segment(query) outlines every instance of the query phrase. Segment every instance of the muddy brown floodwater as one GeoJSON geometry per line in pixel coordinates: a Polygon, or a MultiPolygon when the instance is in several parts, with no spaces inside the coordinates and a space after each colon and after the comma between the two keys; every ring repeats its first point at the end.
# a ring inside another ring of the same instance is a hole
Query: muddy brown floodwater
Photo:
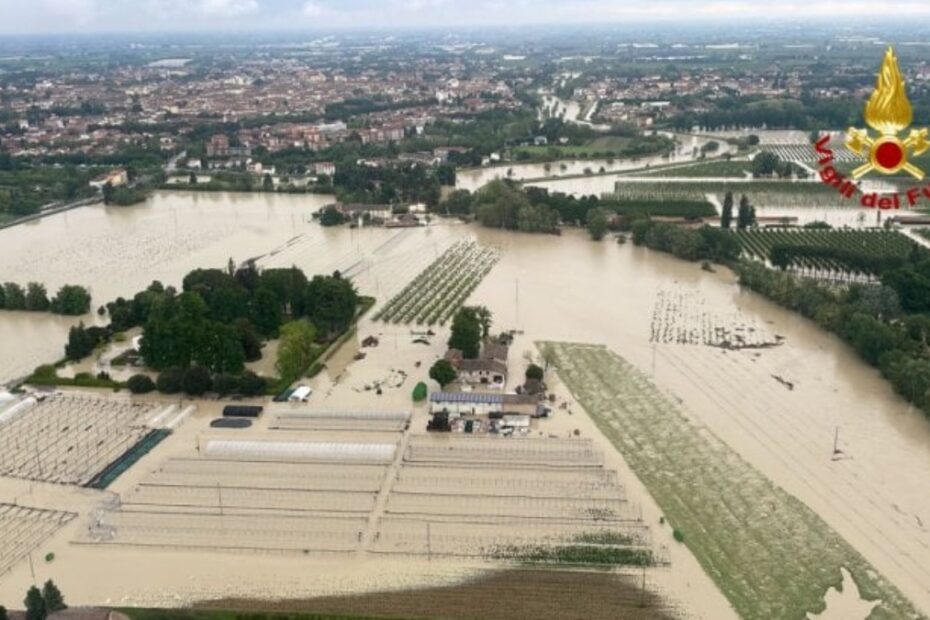
{"type": "Polygon", "coordinates": [[[346,228],[326,229],[311,223],[311,215],[334,197],[312,194],[298,195],[158,192],[143,204],[129,208],[94,206],[80,208],[0,231],[0,282],[13,281],[24,285],[33,279],[46,285],[50,296],[63,284],[81,284],[92,289],[92,312],[80,318],[62,317],[44,313],[0,312],[0,384],[30,373],[37,365],[61,359],[69,327],[80,320],[89,323],[101,322],[94,310],[119,296],[131,296],[155,279],[179,287],[186,272],[199,267],[225,268],[230,258],[238,262],[257,257],[264,267],[299,265],[309,274],[339,270],[354,275],[367,292],[378,295],[392,293],[393,278],[383,277],[364,260],[370,255],[384,273],[394,273],[396,278],[411,277],[422,261],[445,248],[445,233],[419,235],[416,247],[404,246],[410,231],[377,229],[359,233],[346,228]],[[390,250],[391,261],[376,260],[390,250]]]}
{"type": "MultiPolygon", "coordinates": [[[[262,266],[299,266],[309,273],[340,270],[383,303],[456,240],[468,235],[500,251],[500,261],[468,300],[491,307],[496,328],[522,330],[511,353],[512,384],[537,340],[602,343],[630,361],[683,403],[683,410],[723,440],[763,474],[808,505],[919,607],[930,615],[930,497],[930,422],[896,395],[876,371],[860,361],[846,345],[809,322],[739,287],[725,268],[712,273],[665,255],[611,240],[594,243],[578,230],[557,237],[508,233],[449,223],[418,229],[325,230],[307,220],[326,196],[195,194],[166,192],[133,209],[87,207],[0,232],[0,280],[43,281],[52,290],[67,281],[91,286],[95,305],[136,291],[153,279],[176,284],[188,270],[259,256],[262,266]],[[783,344],[763,349],[729,350],[711,345],[701,330],[736,327],[766,343],[780,335],[783,344]],[[653,337],[656,308],[662,333],[697,334],[684,344],[653,337]],[[671,293],[692,306],[675,321],[664,304],[671,293]],[[832,460],[836,429],[843,458],[832,460]]],[[[299,597],[335,593],[334,584],[353,584],[353,590],[432,585],[478,574],[484,569],[443,564],[432,580],[416,575],[429,574],[433,567],[368,559],[343,564],[271,557],[231,562],[224,554],[145,552],[152,571],[134,577],[140,552],[68,545],[83,517],[36,553],[56,550],[56,563],[36,567],[41,579],[53,577],[76,603],[111,602],[180,603],[224,596],[299,597]],[[171,569],[183,561],[183,575],[171,569]]],[[[425,379],[430,361],[441,354],[448,330],[442,328],[429,346],[410,344],[410,327],[378,325],[365,318],[358,335],[378,334],[382,344],[359,363],[344,355],[313,381],[315,402],[322,407],[408,407],[412,382],[425,379]],[[378,398],[363,387],[403,369],[409,383],[378,398]]],[[[57,317],[0,313],[0,380],[22,375],[39,363],[59,358],[70,320],[57,317]]],[[[695,617],[727,618],[726,602],[684,547],[672,544],[670,533],[656,532],[659,542],[671,545],[672,572],[649,577],[695,617]]],[[[643,505],[645,518],[657,524],[659,511],[594,424],[576,409],[574,417],[558,411],[547,428],[563,437],[574,430],[599,442],[609,466],[618,469],[632,500],[643,505]]],[[[20,500],[41,507],[81,510],[96,499],[80,494],[59,503],[68,491],[0,480],[0,501],[20,500]]],[[[208,419],[199,417],[156,449],[111,490],[128,488],[182,442],[191,443],[208,419]]],[[[10,577],[0,577],[0,601],[12,603],[30,579],[29,568],[22,562],[10,577]]],[[[419,410],[413,427],[420,433],[426,416],[419,410]]]]}

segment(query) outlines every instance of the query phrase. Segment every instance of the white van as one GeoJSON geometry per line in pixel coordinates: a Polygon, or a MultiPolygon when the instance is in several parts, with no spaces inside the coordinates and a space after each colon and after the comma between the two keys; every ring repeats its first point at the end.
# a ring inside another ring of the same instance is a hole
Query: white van
{"type": "Polygon", "coordinates": [[[296,388],[289,398],[289,402],[307,402],[312,394],[312,390],[309,386],[305,386],[301,385],[296,388]]]}

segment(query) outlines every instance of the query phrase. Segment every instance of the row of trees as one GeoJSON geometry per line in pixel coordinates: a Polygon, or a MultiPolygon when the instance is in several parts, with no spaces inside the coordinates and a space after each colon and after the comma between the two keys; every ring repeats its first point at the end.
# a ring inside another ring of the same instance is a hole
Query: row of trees
{"type": "Polygon", "coordinates": [[[670,253],[685,260],[694,261],[704,260],[718,262],[728,262],[738,260],[741,250],[738,240],[730,233],[721,229],[704,226],[698,229],[690,229],[671,224],[645,219],[635,221],[632,227],[632,236],[634,243],[670,253]]]}
{"type": "Polygon", "coordinates": [[[830,127],[839,128],[854,124],[861,113],[861,103],[852,99],[814,99],[808,95],[801,100],[784,98],[780,99],[764,98],[760,96],[726,97],[714,101],[714,109],[704,112],[685,112],[672,119],[671,123],[676,129],[689,130],[695,126],[710,129],[741,127],[759,127],[804,129],[830,127]]]}
{"type": "MultiPolygon", "coordinates": [[[[24,602],[26,620],[45,620],[50,613],[63,610],[67,608],[61,592],[52,580],[47,580],[41,590],[34,585],[29,588],[24,602]]],[[[0,620],[6,620],[7,613],[4,607],[0,607],[0,620]]]]}
{"type": "Polygon", "coordinates": [[[17,283],[7,282],[0,286],[0,309],[44,312],[48,311],[59,314],[70,315],[79,315],[84,314],[90,310],[91,297],[89,291],[84,287],[76,285],[65,285],[61,287],[53,298],[49,299],[46,287],[42,284],[37,282],[29,282],[25,289],[17,283]]]}
{"type": "Polygon", "coordinates": [[[221,396],[236,394],[244,396],[256,396],[264,394],[267,387],[267,381],[255,373],[247,370],[238,375],[227,373],[214,374],[202,366],[195,365],[185,369],[174,367],[163,370],[154,381],[148,376],[143,374],[132,375],[126,385],[133,394],[144,394],[157,390],[164,394],[173,394],[184,393],[190,396],[200,396],[208,392],[215,392],[221,396]]]}
{"type": "Polygon", "coordinates": [[[704,200],[672,200],[601,198],[593,195],[578,197],[537,187],[522,187],[508,180],[495,180],[474,193],[464,190],[456,190],[434,209],[438,213],[476,218],[484,226],[529,232],[554,232],[560,224],[586,226],[594,239],[601,239],[611,226],[621,230],[630,230],[633,222],[651,215],[690,218],[706,217],[715,214],[713,207],[704,200]]]}
{"type": "MultiPolygon", "coordinates": [[[[849,269],[861,273],[880,273],[906,266],[908,259],[902,256],[882,256],[871,253],[865,251],[834,247],[809,245],[788,245],[780,244],[772,246],[769,252],[769,259],[775,267],[784,270],[796,263],[802,264],[806,261],[817,260],[828,264],[834,261],[843,265],[849,269]]],[[[910,287],[904,286],[904,290],[910,287]]]]}
{"type": "MultiPolygon", "coordinates": [[[[751,205],[749,200],[745,194],[741,196],[737,214],[737,228],[743,230],[755,226],[757,222],[755,207],[751,205]]],[[[721,223],[721,227],[725,229],[731,228],[733,220],[733,213],[734,201],[732,192],[727,192],[722,206],[721,223]]]]}

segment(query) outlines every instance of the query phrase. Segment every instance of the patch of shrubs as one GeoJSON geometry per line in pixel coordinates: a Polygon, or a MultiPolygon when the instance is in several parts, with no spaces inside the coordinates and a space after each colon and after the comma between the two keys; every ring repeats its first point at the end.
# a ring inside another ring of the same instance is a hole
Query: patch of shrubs
{"type": "MultiPolygon", "coordinates": [[[[263,395],[266,390],[266,380],[250,370],[244,371],[238,375],[223,373],[212,375],[204,366],[193,366],[185,370],[174,368],[168,368],[162,371],[155,382],[153,388],[164,394],[173,394],[184,393],[190,396],[201,396],[209,392],[214,392],[222,397],[231,394],[238,394],[249,397],[263,395]]],[[[144,377],[144,375],[137,375],[134,377],[144,377]]]]}

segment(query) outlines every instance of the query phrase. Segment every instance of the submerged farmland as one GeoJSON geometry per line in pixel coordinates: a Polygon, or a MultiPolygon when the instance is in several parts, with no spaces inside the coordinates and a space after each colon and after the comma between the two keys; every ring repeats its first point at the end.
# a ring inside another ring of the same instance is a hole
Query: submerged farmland
{"type": "Polygon", "coordinates": [[[842,568],[849,570],[865,600],[880,601],[869,618],[896,619],[921,617],[902,594],[807,506],[772,483],[714,435],[690,421],[674,399],[662,393],[642,372],[603,346],[567,343],[541,343],[539,347],[553,351],[558,375],[649,490],[672,526],[684,533],[682,539],[741,616],[748,619],[805,618],[807,613],[823,611],[825,591],[842,583],[842,568]]]}
{"type": "Polygon", "coordinates": [[[377,314],[374,319],[386,322],[408,324],[412,323],[433,325],[446,323],[498,261],[498,253],[471,240],[462,240],[453,245],[388,302],[377,314]]]}

